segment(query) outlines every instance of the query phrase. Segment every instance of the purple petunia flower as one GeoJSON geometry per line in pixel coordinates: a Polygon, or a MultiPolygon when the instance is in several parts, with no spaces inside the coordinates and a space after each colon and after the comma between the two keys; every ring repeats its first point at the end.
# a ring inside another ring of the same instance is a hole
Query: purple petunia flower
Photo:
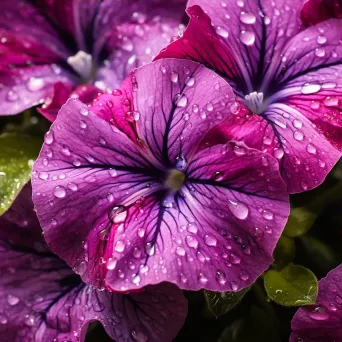
{"type": "Polygon", "coordinates": [[[97,289],[83,283],[79,277],[60,259],[49,251],[41,235],[41,228],[33,210],[30,185],[26,185],[10,210],[0,218],[0,335],[2,341],[46,342],[59,341],[82,342],[85,338],[87,327],[91,321],[100,321],[109,335],[118,342],[123,341],[171,341],[177,334],[184,322],[187,312],[187,304],[182,292],[173,285],[165,283],[158,286],[149,286],[139,292],[128,294],[117,294],[97,289]]]}
{"type": "Polygon", "coordinates": [[[33,199],[47,241],[53,250],[78,272],[85,281],[115,291],[125,291],[165,281],[172,282],[185,289],[238,290],[251,284],[273,262],[272,253],[289,214],[289,204],[285,185],[281,178],[277,161],[272,156],[246,147],[243,143],[231,142],[206,148],[201,142],[211,129],[225,120],[236,106],[235,97],[230,86],[219,76],[202,65],[191,61],[167,59],[139,68],[126,79],[121,88],[110,95],[101,95],[90,109],[78,100],[70,100],[62,108],[46,137],[41,153],[33,167],[33,199]]]}
{"type": "Polygon", "coordinates": [[[0,0],[0,115],[16,114],[35,105],[44,104],[40,110],[50,121],[54,120],[60,107],[65,103],[69,96],[78,97],[84,102],[91,102],[99,92],[117,88],[131,70],[149,62],[178,32],[185,7],[185,0],[117,0],[88,0],[0,0]]]}
{"type": "Polygon", "coordinates": [[[157,58],[173,57],[191,59],[205,64],[227,79],[240,99],[240,106],[213,135],[217,142],[233,139],[241,139],[249,146],[270,153],[279,160],[282,175],[291,194],[311,189],[321,184],[328,173],[341,156],[342,142],[341,89],[342,63],[342,20],[331,19],[305,29],[300,19],[302,1],[294,0],[239,0],[231,2],[222,1],[190,0],[188,3],[189,25],[181,38],[171,44],[157,58]]]}
{"type": "Polygon", "coordinates": [[[291,325],[293,332],[290,339],[290,342],[311,342],[315,341],[324,342],[337,342],[342,340],[342,318],[341,314],[342,296],[342,265],[341,265],[329,272],[327,276],[319,281],[319,290],[316,305],[300,308],[295,315],[292,321],[291,325]]]}

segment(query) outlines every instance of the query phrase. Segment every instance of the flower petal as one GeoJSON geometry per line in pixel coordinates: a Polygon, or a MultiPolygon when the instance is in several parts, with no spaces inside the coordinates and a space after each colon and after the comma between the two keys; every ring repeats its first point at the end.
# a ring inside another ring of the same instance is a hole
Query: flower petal
{"type": "Polygon", "coordinates": [[[179,53],[186,58],[204,62],[220,72],[226,74],[236,87],[238,92],[242,92],[243,96],[255,91],[263,91],[263,75],[275,65],[270,62],[280,59],[280,52],[287,42],[288,37],[295,35],[303,28],[298,15],[301,8],[301,1],[291,0],[282,0],[275,3],[270,0],[256,1],[252,0],[236,1],[229,5],[223,1],[216,0],[209,2],[202,0],[189,0],[188,5],[188,13],[191,18],[190,23],[183,36],[168,47],[159,57],[179,57],[179,53]],[[188,46],[181,52],[184,45],[188,46]]]}
{"type": "MultiPolygon", "coordinates": [[[[71,99],[61,109],[55,122],[47,134],[41,153],[33,167],[33,196],[38,215],[45,232],[45,237],[52,249],[60,255],[73,267],[79,272],[83,274],[85,263],[85,255],[89,254],[89,266],[90,270],[97,266],[98,257],[94,254],[98,254],[97,248],[104,248],[106,244],[105,237],[111,232],[111,226],[115,227],[114,221],[115,207],[120,205],[120,211],[126,203],[130,205],[143,196],[158,189],[159,185],[155,181],[157,172],[137,144],[133,143],[127,136],[112,125],[100,118],[78,100],[71,99]],[[88,238],[90,231],[93,241],[87,246],[83,244],[88,238]],[[68,233],[70,245],[65,244],[65,233],[68,233]]],[[[84,279],[89,279],[84,273],[84,279]]],[[[96,274],[89,274],[90,278],[96,274]]]]}
{"type": "Polygon", "coordinates": [[[319,290],[316,305],[312,306],[303,307],[299,309],[292,320],[291,327],[293,331],[290,340],[292,342],[302,341],[311,342],[315,341],[330,342],[342,340],[342,318],[340,314],[340,308],[342,301],[341,285],[342,277],[342,265],[341,265],[329,272],[327,276],[319,281],[319,290]]]}
{"type": "Polygon", "coordinates": [[[199,64],[191,61],[172,59],[167,59],[155,62],[135,71],[132,78],[133,86],[137,87],[134,99],[134,110],[139,113],[140,118],[137,122],[137,133],[140,138],[163,165],[176,167],[177,161],[181,158],[189,159],[200,145],[201,141],[211,128],[221,123],[230,115],[235,103],[235,97],[228,83],[210,70],[199,64]]]}
{"type": "Polygon", "coordinates": [[[306,27],[314,25],[328,19],[333,18],[342,18],[342,3],[338,0],[307,0],[303,6],[301,13],[301,18],[303,23],[306,27]]]}
{"type": "Polygon", "coordinates": [[[100,321],[104,326],[108,334],[117,341],[126,341],[147,340],[156,342],[163,341],[172,341],[183,324],[187,313],[187,302],[181,291],[172,284],[164,284],[154,287],[147,287],[138,293],[126,294],[113,294],[84,285],[80,280],[65,263],[47,249],[41,248],[41,235],[36,235],[38,227],[31,199],[31,190],[29,184],[23,190],[16,200],[12,208],[0,218],[0,308],[0,330],[1,336],[9,341],[28,341],[49,342],[55,339],[59,341],[65,340],[73,342],[84,341],[88,324],[95,320],[100,321]],[[21,218],[27,218],[26,223],[22,223],[21,218]]]}
{"type": "Polygon", "coordinates": [[[129,211],[122,228],[116,232],[112,246],[104,255],[105,285],[108,289],[124,291],[163,281],[173,282],[183,289],[198,290],[202,288],[218,291],[235,291],[248,286],[267,269],[273,260],[272,254],[278,239],[285,225],[289,212],[289,204],[285,185],[280,176],[277,161],[269,155],[248,148],[244,145],[231,143],[227,145],[219,145],[201,151],[190,164],[188,170],[188,180],[185,184],[185,189],[173,197],[160,193],[145,199],[129,211]]]}

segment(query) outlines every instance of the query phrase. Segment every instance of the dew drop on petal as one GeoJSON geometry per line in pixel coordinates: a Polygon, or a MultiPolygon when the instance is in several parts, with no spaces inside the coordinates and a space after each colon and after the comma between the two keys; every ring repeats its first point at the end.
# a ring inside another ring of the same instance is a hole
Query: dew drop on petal
{"type": "Polygon", "coordinates": [[[317,84],[313,84],[305,83],[301,88],[302,95],[303,94],[311,94],[316,93],[321,90],[321,85],[317,84]]]}
{"type": "Polygon", "coordinates": [[[277,148],[273,151],[275,152],[273,153],[275,158],[280,159],[284,156],[284,150],[281,148],[277,148]]]}
{"type": "Polygon", "coordinates": [[[175,101],[177,106],[177,107],[181,107],[183,108],[187,106],[188,101],[187,97],[183,94],[184,95],[179,95],[177,96],[175,101]]]}
{"type": "Polygon", "coordinates": [[[51,131],[49,131],[45,133],[44,139],[45,143],[49,145],[53,143],[54,139],[53,132],[51,131]]]}
{"type": "Polygon", "coordinates": [[[68,189],[72,190],[73,191],[77,191],[78,190],[78,186],[74,183],[70,182],[72,183],[70,183],[67,185],[68,189]]]}
{"type": "Polygon", "coordinates": [[[176,83],[178,82],[178,73],[174,72],[172,72],[170,78],[171,82],[176,83]]]}
{"type": "Polygon", "coordinates": [[[248,206],[245,204],[244,203],[233,200],[228,200],[228,206],[232,214],[237,218],[241,220],[245,220],[248,216],[249,212],[248,206]]]}
{"type": "Polygon", "coordinates": [[[304,136],[303,132],[299,131],[295,131],[293,134],[295,140],[299,141],[303,140],[304,136]]]}
{"type": "Polygon", "coordinates": [[[177,247],[176,249],[176,253],[180,256],[184,256],[185,254],[185,249],[181,247],[177,247]]]}
{"type": "Polygon", "coordinates": [[[66,190],[65,188],[61,186],[57,186],[53,191],[53,195],[58,198],[64,198],[66,195],[66,190]]]}
{"type": "Polygon", "coordinates": [[[116,266],[117,262],[117,259],[113,258],[109,258],[107,262],[107,269],[110,270],[114,270],[116,266]]]}
{"type": "Polygon", "coordinates": [[[253,45],[255,41],[255,36],[254,32],[250,31],[248,31],[242,30],[240,34],[240,41],[244,44],[248,46],[253,45]]]}
{"type": "Polygon", "coordinates": [[[225,273],[221,270],[217,270],[216,273],[216,279],[219,284],[224,285],[226,282],[227,281],[225,273]]]}
{"type": "Polygon", "coordinates": [[[114,247],[115,251],[116,251],[120,253],[122,253],[124,251],[125,247],[125,243],[123,241],[119,240],[115,243],[115,249],[114,247]]]}
{"type": "Polygon", "coordinates": [[[269,220],[273,220],[274,214],[270,211],[266,209],[262,211],[262,215],[264,219],[269,220]]]}
{"type": "Polygon", "coordinates": [[[310,143],[308,144],[306,149],[308,153],[312,154],[316,154],[317,150],[315,146],[312,144],[310,143]]]}
{"type": "Polygon", "coordinates": [[[210,235],[205,235],[204,240],[207,246],[215,247],[217,244],[217,240],[214,236],[210,235]]]}
{"type": "Polygon", "coordinates": [[[224,28],[220,26],[219,25],[216,29],[216,33],[222,37],[224,38],[228,38],[229,34],[229,32],[224,28]]]}
{"type": "Polygon", "coordinates": [[[81,115],[86,116],[90,113],[89,112],[87,108],[88,107],[84,107],[84,106],[80,108],[79,111],[81,115]]]}
{"type": "Polygon", "coordinates": [[[326,308],[320,307],[318,307],[313,310],[313,311],[308,314],[310,318],[311,318],[318,321],[324,321],[328,319],[330,315],[329,314],[325,309],[326,308]]]}
{"type": "Polygon", "coordinates": [[[9,305],[14,306],[18,304],[20,300],[19,299],[19,298],[13,295],[9,294],[7,297],[7,301],[9,305]]]}
{"type": "Polygon", "coordinates": [[[198,240],[193,236],[188,235],[187,237],[186,235],[186,244],[191,248],[197,248],[198,246],[198,240]]]}
{"type": "Polygon", "coordinates": [[[254,24],[256,22],[256,18],[254,14],[246,12],[241,12],[240,17],[240,21],[245,24],[254,24]]]}

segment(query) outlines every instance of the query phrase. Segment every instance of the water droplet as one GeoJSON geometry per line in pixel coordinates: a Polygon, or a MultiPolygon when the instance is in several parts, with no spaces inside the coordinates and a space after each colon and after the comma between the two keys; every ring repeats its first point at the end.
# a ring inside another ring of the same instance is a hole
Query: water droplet
{"type": "Polygon", "coordinates": [[[20,300],[19,299],[19,298],[13,295],[9,294],[7,297],[7,301],[9,305],[13,306],[18,304],[20,300]]]}
{"type": "Polygon", "coordinates": [[[304,137],[304,136],[303,132],[299,131],[295,131],[293,134],[295,140],[300,141],[302,141],[304,137]]]}
{"type": "Polygon", "coordinates": [[[185,253],[185,249],[181,247],[177,247],[176,249],[176,253],[180,256],[184,256],[186,252],[185,253]]]}
{"type": "Polygon", "coordinates": [[[284,155],[284,150],[281,148],[276,148],[274,151],[274,157],[278,159],[281,159],[284,155]]]}
{"type": "Polygon", "coordinates": [[[153,256],[155,252],[155,245],[150,242],[147,242],[145,245],[145,250],[146,254],[150,255],[148,256],[153,256]]]}
{"type": "Polygon", "coordinates": [[[146,342],[148,341],[148,337],[145,335],[140,331],[134,331],[136,330],[132,331],[131,335],[134,340],[138,342],[146,342]]]}
{"type": "Polygon", "coordinates": [[[242,259],[238,256],[232,253],[229,256],[229,261],[233,264],[240,264],[241,260],[242,259]]]}
{"type": "Polygon", "coordinates": [[[109,258],[107,262],[107,269],[110,270],[114,270],[117,264],[117,259],[113,258],[109,258]]]}
{"type": "Polygon", "coordinates": [[[238,286],[236,282],[232,281],[229,283],[232,290],[233,291],[237,291],[238,290],[238,286]]]}
{"type": "Polygon", "coordinates": [[[127,208],[123,206],[114,206],[110,211],[108,215],[110,222],[115,223],[120,223],[124,222],[127,216],[128,212],[127,213],[127,208]]]}
{"type": "Polygon", "coordinates": [[[226,282],[227,281],[225,273],[221,270],[217,270],[216,275],[216,279],[219,284],[224,285],[226,282]]]}
{"type": "Polygon", "coordinates": [[[187,97],[183,94],[184,95],[180,95],[178,94],[175,99],[175,104],[176,102],[177,107],[181,107],[183,108],[187,106],[188,101],[187,97]]]}
{"type": "Polygon", "coordinates": [[[7,94],[7,100],[11,102],[17,101],[19,98],[18,93],[13,90],[9,90],[7,94]]]}
{"type": "Polygon", "coordinates": [[[191,248],[197,248],[198,246],[198,240],[194,237],[189,235],[187,236],[186,237],[186,244],[191,248]]]}
{"type": "Polygon", "coordinates": [[[68,189],[72,190],[73,191],[77,191],[78,190],[78,186],[74,183],[70,182],[72,183],[70,183],[67,185],[68,189]]]}
{"type": "Polygon", "coordinates": [[[207,246],[216,247],[217,243],[217,239],[214,236],[210,235],[205,235],[204,240],[207,246]]]}
{"type": "Polygon", "coordinates": [[[228,200],[228,206],[232,214],[237,218],[241,220],[245,220],[248,216],[249,212],[249,210],[246,204],[233,200],[228,200]]]}
{"type": "Polygon", "coordinates": [[[171,82],[176,83],[178,82],[178,73],[174,72],[171,72],[171,74],[170,78],[171,82]]]}
{"type": "Polygon", "coordinates": [[[316,42],[317,40],[317,43],[321,45],[326,43],[327,42],[327,38],[324,36],[318,36],[316,42]]]}
{"type": "Polygon", "coordinates": [[[206,284],[208,281],[208,280],[203,273],[200,273],[199,276],[199,280],[202,284],[206,284]]]}
{"type": "Polygon", "coordinates": [[[65,188],[61,186],[57,186],[53,191],[53,195],[58,198],[64,198],[66,195],[66,190],[65,188]]]}
{"type": "Polygon", "coordinates": [[[26,325],[30,327],[32,327],[35,323],[35,317],[32,315],[25,315],[25,320],[24,320],[26,325]]]}
{"type": "Polygon", "coordinates": [[[81,107],[79,111],[81,115],[86,116],[90,113],[89,112],[87,108],[88,107],[81,107]]]}
{"type": "Polygon", "coordinates": [[[53,143],[54,139],[53,132],[51,131],[49,131],[45,133],[44,139],[45,143],[49,145],[53,143]]]}
{"type": "Polygon", "coordinates": [[[306,149],[308,153],[312,154],[316,154],[317,150],[315,146],[312,144],[310,143],[308,144],[306,149]]]}
{"type": "Polygon", "coordinates": [[[133,275],[132,278],[132,283],[136,285],[140,285],[139,284],[141,280],[141,277],[138,275],[133,275]]]}
{"type": "Polygon", "coordinates": [[[310,317],[315,320],[319,321],[323,321],[328,319],[330,315],[329,314],[325,309],[326,308],[320,307],[318,307],[313,310],[313,311],[309,313],[309,317],[310,317]]]}
{"type": "Polygon", "coordinates": [[[318,57],[324,57],[325,55],[325,49],[323,48],[316,48],[315,51],[315,55],[318,57]]]}
{"type": "Polygon", "coordinates": [[[40,172],[38,177],[42,180],[47,180],[49,176],[50,175],[46,172],[40,172]]]}
{"type": "Polygon", "coordinates": [[[301,88],[302,95],[303,94],[311,94],[319,92],[321,89],[321,85],[317,84],[313,84],[305,83],[301,88]]]}
{"type": "Polygon", "coordinates": [[[7,324],[8,320],[7,317],[2,314],[0,314],[0,324],[5,325],[3,324],[7,324]]]}
{"type": "Polygon", "coordinates": [[[115,251],[116,251],[120,253],[124,251],[125,247],[125,243],[123,241],[119,240],[115,243],[115,249],[114,247],[115,251]]]}
{"type": "Polygon", "coordinates": [[[27,87],[29,90],[34,92],[42,89],[44,85],[44,83],[43,79],[34,77],[31,77],[28,82],[27,85],[27,87]]]}
{"type": "Polygon", "coordinates": [[[140,238],[143,238],[145,234],[145,230],[142,228],[138,228],[137,233],[140,238]]]}
{"type": "Polygon", "coordinates": [[[274,216],[274,214],[270,211],[266,209],[262,211],[262,215],[264,219],[269,220],[273,220],[274,216]]]}
{"type": "Polygon", "coordinates": [[[80,121],[80,128],[85,129],[87,128],[87,125],[85,121],[81,120],[80,121]]]}
{"type": "Polygon", "coordinates": [[[332,97],[328,96],[330,97],[326,97],[323,102],[325,106],[332,107],[338,106],[339,102],[338,98],[333,96],[332,97]]]}
{"type": "Polygon", "coordinates": [[[250,31],[248,31],[242,30],[240,34],[240,41],[244,44],[248,46],[253,45],[255,41],[255,36],[254,32],[250,31]]]}
{"type": "Polygon", "coordinates": [[[241,22],[245,24],[254,24],[256,22],[256,18],[254,14],[246,12],[241,12],[240,17],[241,22]]]}
{"type": "Polygon", "coordinates": [[[229,32],[224,28],[220,26],[219,25],[216,29],[216,33],[222,37],[224,38],[228,38],[229,34],[229,32]]]}
{"type": "Polygon", "coordinates": [[[185,85],[190,87],[194,85],[195,83],[195,78],[193,77],[186,77],[185,81],[185,85]]]}
{"type": "Polygon", "coordinates": [[[303,124],[302,122],[296,119],[294,120],[293,121],[293,126],[298,129],[302,128],[303,124]]]}
{"type": "Polygon", "coordinates": [[[214,110],[214,107],[212,103],[210,103],[212,102],[208,103],[206,107],[207,111],[208,111],[210,112],[214,110]]]}

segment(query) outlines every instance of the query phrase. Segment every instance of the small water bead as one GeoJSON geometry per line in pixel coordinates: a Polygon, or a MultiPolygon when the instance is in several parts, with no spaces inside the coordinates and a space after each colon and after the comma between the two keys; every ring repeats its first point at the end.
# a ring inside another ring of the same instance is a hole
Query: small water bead
{"type": "Polygon", "coordinates": [[[307,152],[311,154],[316,154],[317,150],[315,146],[313,144],[309,143],[306,148],[307,152]]]}
{"type": "Polygon", "coordinates": [[[13,90],[9,90],[7,94],[7,100],[11,102],[17,101],[19,98],[19,96],[17,92],[13,90]]]}
{"type": "Polygon", "coordinates": [[[249,275],[245,272],[241,272],[239,278],[240,276],[240,279],[244,281],[248,281],[249,279],[249,275]]]}
{"type": "Polygon", "coordinates": [[[86,108],[88,107],[83,107],[85,106],[81,107],[79,110],[79,113],[84,116],[87,116],[89,113],[88,109],[86,108]]]}
{"type": "Polygon", "coordinates": [[[328,107],[333,107],[338,106],[339,102],[338,98],[333,96],[331,97],[329,96],[324,99],[323,104],[328,107]]]}
{"type": "Polygon", "coordinates": [[[281,148],[276,148],[274,151],[274,157],[278,159],[281,159],[284,155],[284,150],[281,148]]]}
{"type": "Polygon", "coordinates": [[[237,291],[238,289],[238,284],[236,282],[232,281],[229,283],[232,290],[233,291],[237,291]]]}
{"type": "Polygon", "coordinates": [[[141,228],[138,228],[137,233],[138,237],[143,238],[145,235],[145,229],[141,228]]]}
{"type": "Polygon", "coordinates": [[[61,151],[63,155],[68,156],[72,155],[71,154],[71,153],[68,147],[64,146],[63,146],[61,151]]]}
{"type": "Polygon", "coordinates": [[[241,12],[240,15],[240,21],[245,24],[254,24],[256,22],[256,18],[254,14],[246,12],[241,12]]]}
{"type": "Polygon", "coordinates": [[[312,319],[319,321],[323,321],[328,319],[330,315],[329,314],[326,310],[326,309],[322,307],[318,307],[313,310],[313,311],[308,314],[312,319]]]}
{"type": "Polygon", "coordinates": [[[221,270],[217,270],[216,273],[216,279],[219,284],[224,285],[226,283],[227,279],[225,273],[221,270]]]}
{"type": "Polygon", "coordinates": [[[302,128],[303,124],[300,120],[295,119],[294,121],[293,119],[293,123],[292,121],[294,127],[298,129],[302,128]]]}
{"type": "Polygon", "coordinates": [[[125,243],[123,241],[119,240],[115,243],[115,249],[114,247],[115,251],[116,251],[120,253],[122,253],[124,251],[125,247],[125,243]]]}
{"type": "Polygon", "coordinates": [[[198,246],[198,240],[193,236],[188,235],[187,237],[186,235],[186,244],[189,246],[187,247],[193,248],[197,248],[198,246]]]}
{"type": "Polygon", "coordinates": [[[35,317],[32,315],[25,315],[25,319],[24,321],[26,325],[30,327],[34,326],[35,322],[35,317]]]}
{"type": "Polygon", "coordinates": [[[73,160],[73,164],[76,168],[77,167],[81,166],[81,162],[79,160],[75,160],[74,162],[73,160]]]}
{"type": "Polygon", "coordinates": [[[176,253],[180,256],[185,256],[186,253],[184,248],[180,247],[177,247],[176,249],[176,253]]]}
{"type": "Polygon", "coordinates": [[[236,2],[237,6],[242,7],[244,7],[244,1],[242,0],[237,0],[236,2]]]}
{"type": "Polygon", "coordinates": [[[207,246],[216,247],[217,243],[217,239],[214,236],[210,235],[205,235],[204,240],[207,246]]]}
{"type": "Polygon", "coordinates": [[[189,77],[189,76],[185,78],[185,85],[190,87],[194,85],[195,83],[195,78],[193,77],[189,77]]]}
{"type": "Polygon", "coordinates": [[[62,186],[57,186],[53,191],[53,195],[58,198],[64,198],[66,195],[66,189],[62,186]]]}
{"type": "Polygon", "coordinates": [[[321,85],[317,84],[315,84],[305,83],[301,88],[301,93],[304,94],[311,94],[319,92],[321,89],[321,85]]]}
{"type": "Polygon", "coordinates": [[[86,129],[87,127],[87,123],[85,121],[81,120],[80,121],[80,128],[82,129],[86,129]]]}
{"type": "Polygon", "coordinates": [[[316,40],[318,44],[319,44],[321,45],[326,43],[327,42],[327,38],[324,36],[320,36],[322,35],[318,36],[316,40]]]}
{"type": "Polygon", "coordinates": [[[5,325],[3,324],[7,324],[8,320],[7,317],[2,314],[0,314],[0,324],[5,325]]]}
{"type": "Polygon", "coordinates": [[[321,168],[323,168],[327,165],[326,164],[323,160],[319,160],[318,163],[321,168]]]}
{"type": "Polygon", "coordinates": [[[195,104],[194,106],[193,104],[193,109],[192,109],[194,113],[198,113],[199,111],[199,106],[195,104]]]}
{"type": "Polygon", "coordinates": [[[133,275],[132,278],[132,283],[136,285],[140,285],[139,284],[141,280],[141,277],[138,275],[133,275]]]}
{"type": "Polygon", "coordinates": [[[232,214],[237,218],[241,220],[244,220],[248,217],[249,213],[249,209],[247,205],[241,202],[234,200],[228,200],[228,206],[232,214]]]}
{"type": "Polygon", "coordinates": [[[328,310],[331,312],[336,312],[338,309],[336,305],[332,303],[331,302],[328,306],[328,310]]]}
{"type": "Polygon", "coordinates": [[[153,256],[155,253],[155,245],[150,242],[147,242],[145,245],[145,253],[150,256],[153,256]]]}
{"type": "Polygon", "coordinates": [[[29,90],[34,92],[40,90],[44,87],[44,83],[43,79],[34,77],[31,77],[28,82],[27,85],[27,87],[29,90]]]}
{"type": "Polygon", "coordinates": [[[49,131],[45,133],[44,139],[45,143],[49,145],[53,143],[54,139],[54,136],[52,131],[49,131]]]}
{"type": "Polygon", "coordinates": [[[114,270],[117,264],[117,259],[113,258],[109,258],[107,262],[107,269],[110,270],[114,270]]]}
{"type": "Polygon", "coordinates": [[[188,102],[188,98],[183,94],[183,95],[178,94],[175,99],[176,106],[179,107],[183,108],[187,106],[188,102]]]}
{"type": "Polygon", "coordinates": [[[323,57],[325,56],[325,52],[326,53],[324,48],[316,48],[315,51],[315,55],[318,57],[323,57]]]}
{"type": "Polygon", "coordinates": [[[199,231],[198,230],[197,226],[193,225],[194,224],[189,223],[187,227],[188,232],[195,234],[199,231]]]}
{"type": "Polygon", "coordinates": [[[269,210],[265,209],[262,211],[262,215],[264,219],[269,220],[273,220],[274,216],[274,214],[269,210]]]}
{"type": "Polygon", "coordinates": [[[229,261],[233,264],[238,265],[236,264],[240,264],[241,260],[242,259],[238,256],[232,253],[229,256],[229,261]]]}
{"type": "Polygon", "coordinates": [[[67,187],[69,187],[67,188],[73,191],[77,191],[78,190],[78,186],[74,183],[70,182],[72,183],[68,183],[67,187]]]}
{"type": "Polygon", "coordinates": [[[178,77],[179,79],[178,73],[174,72],[171,72],[170,78],[171,82],[176,83],[178,82],[178,77]]]}
{"type": "Polygon", "coordinates": [[[304,139],[304,135],[303,132],[299,131],[295,131],[293,134],[295,140],[300,141],[302,141],[304,139]]]}
{"type": "Polygon", "coordinates": [[[216,33],[220,36],[226,39],[227,37],[228,39],[229,33],[225,28],[224,28],[220,26],[219,25],[216,29],[216,33]]]}
{"type": "Polygon", "coordinates": [[[250,31],[248,31],[242,30],[240,34],[240,41],[244,44],[248,46],[253,45],[255,41],[255,36],[254,32],[250,31]]]}
{"type": "Polygon", "coordinates": [[[208,281],[207,277],[202,273],[200,273],[198,278],[199,280],[202,284],[206,284],[208,281]]]}
{"type": "Polygon", "coordinates": [[[14,306],[18,304],[20,300],[19,299],[19,298],[13,295],[9,294],[7,297],[7,301],[9,305],[14,306]]]}
{"type": "Polygon", "coordinates": [[[49,174],[46,172],[40,172],[38,178],[39,176],[39,179],[43,180],[47,180],[49,178],[49,174]]]}
{"type": "Polygon", "coordinates": [[[114,206],[110,211],[108,215],[110,222],[115,223],[120,223],[124,222],[127,217],[128,211],[127,213],[127,208],[123,206],[114,206]]]}
{"type": "Polygon", "coordinates": [[[214,110],[214,107],[212,103],[210,103],[212,102],[208,103],[206,107],[207,111],[208,111],[210,112],[214,110]]]}

